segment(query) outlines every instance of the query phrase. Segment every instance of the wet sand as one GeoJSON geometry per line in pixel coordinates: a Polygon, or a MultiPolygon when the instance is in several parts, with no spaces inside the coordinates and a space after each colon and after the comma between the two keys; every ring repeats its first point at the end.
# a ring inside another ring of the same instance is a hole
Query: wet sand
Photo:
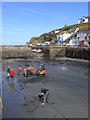
{"type": "Polygon", "coordinates": [[[82,62],[84,63],[72,61],[65,60],[67,61],[46,61],[43,59],[39,58],[37,59],[32,60],[16,59],[8,60],[4,60],[3,63],[2,67],[3,71],[6,70],[7,66],[9,66],[14,69],[15,73],[15,77],[12,79],[10,78],[8,79],[4,77],[2,79],[3,101],[4,109],[3,114],[3,118],[88,118],[88,62],[82,62]],[[30,65],[33,65],[37,70],[40,62],[44,62],[46,66],[46,74],[44,77],[40,76],[36,77],[37,76],[31,76],[27,78],[23,77],[24,68],[30,65]],[[48,102],[43,107],[40,103],[38,96],[39,93],[41,88],[45,88],[49,89],[49,93],[48,102]],[[17,75],[17,68],[19,64],[22,66],[21,75],[17,75]],[[33,105],[30,100],[35,100],[35,104],[33,105]]]}

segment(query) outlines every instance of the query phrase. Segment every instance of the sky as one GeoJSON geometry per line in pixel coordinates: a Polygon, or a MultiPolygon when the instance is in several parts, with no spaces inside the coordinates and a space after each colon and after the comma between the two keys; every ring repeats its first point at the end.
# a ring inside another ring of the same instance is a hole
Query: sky
{"type": "Polygon", "coordinates": [[[44,33],[48,32],[57,28],[61,28],[62,27],[66,24],[69,25],[76,24],[78,20],[79,19],[83,16],[88,16],[88,3],[86,2],[2,2],[2,44],[7,45],[23,45],[30,40],[30,38],[39,36],[44,33]]]}

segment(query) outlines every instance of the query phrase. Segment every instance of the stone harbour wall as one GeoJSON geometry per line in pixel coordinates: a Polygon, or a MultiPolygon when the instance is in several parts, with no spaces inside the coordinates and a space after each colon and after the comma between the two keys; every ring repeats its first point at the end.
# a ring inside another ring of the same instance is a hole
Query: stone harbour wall
{"type": "Polygon", "coordinates": [[[8,59],[13,58],[31,58],[32,56],[31,47],[23,46],[4,46],[4,48],[2,48],[2,58],[8,59]]]}
{"type": "Polygon", "coordinates": [[[58,58],[63,57],[65,57],[65,47],[55,46],[50,46],[49,49],[50,59],[58,58]]]}
{"type": "MultiPolygon", "coordinates": [[[[50,46],[46,47],[41,47],[40,50],[41,48],[44,54],[44,58],[45,57],[49,59],[54,59],[63,57],[76,58],[81,59],[90,60],[90,48],[86,47],[74,47],[76,46],[70,47],[71,46],[66,47],[62,46],[64,47],[58,46],[50,46]]],[[[28,46],[4,46],[4,48],[0,49],[0,58],[6,59],[15,58],[32,58],[33,54],[32,52],[32,48],[28,46]]]]}
{"type": "Polygon", "coordinates": [[[66,47],[65,50],[65,56],[71,58],[76,58],[81,59],[90,60],[90,48],[86,47],[66,47]]]}
{"type": "Polygon", "coordinates": [[[64,47],[56,46],[52,46],[54,47],[50,46],[49,49],[49,53],[50,59],[54,59],[64,57],[74,58],[81,59],[90,60],[90,48],[88,47],[81,47],[71,46],[73,47],[69,46],[68,47],[62,46],[64,47]]]}

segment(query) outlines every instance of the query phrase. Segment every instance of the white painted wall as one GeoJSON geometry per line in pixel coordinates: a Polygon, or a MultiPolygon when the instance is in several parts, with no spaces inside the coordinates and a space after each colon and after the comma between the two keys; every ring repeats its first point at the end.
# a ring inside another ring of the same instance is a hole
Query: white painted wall
{"type": "Polygon", "coordinates": [[[80,24],[81,20],[78,20],[78,24],[80,24]]]}
{"type": "Polygon", "coordinates": [[[80,19],[78,20],[78,24],[83,23],[87,23],[88,22],[88,18],[82,17],[80,21],[80,19]],[[84,22],[83,20],[84,18],[84,22]]]}
{"type": "Polygon", "coordinates": [[[72,35],[69,33],[63,33],[65,34],[61,34],[60,37],[61,41],[63,38],[63,42],[64,41],[72,35]]]}
{"type": "Polygon", "coordinates": [[[88,19],[85,19],[85,22],[88,22],[88,19]]]}
{"type": "Polygon", "coordinates": [[[76,41],[75,41],[71,39],[69,42],[69,44],[70,46],[75,45],[76,45],[76,41]]]}
{"type": "Polygon", "coordinates": [[[75,33],[80,29],[78,28],[76,28],[75,33]]]}

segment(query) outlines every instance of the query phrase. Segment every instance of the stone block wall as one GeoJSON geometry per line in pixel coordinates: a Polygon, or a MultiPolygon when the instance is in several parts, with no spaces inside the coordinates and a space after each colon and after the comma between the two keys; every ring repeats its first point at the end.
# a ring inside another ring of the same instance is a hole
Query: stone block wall
{"type": "Polygon", "coordinates": [[[65,52],[65,56],[67,57],[74,58],[83,59],[90,60],[90,48],[86,47],[66,47],[65,52]]]}
{"type": "Polygon", "coordinates": [[[11,58],[31,58],[32,56],[31,47],[23,46],[4,46],[4,48],[2,50],[2,58],[8,58],[6,59],[11,58]]]}

